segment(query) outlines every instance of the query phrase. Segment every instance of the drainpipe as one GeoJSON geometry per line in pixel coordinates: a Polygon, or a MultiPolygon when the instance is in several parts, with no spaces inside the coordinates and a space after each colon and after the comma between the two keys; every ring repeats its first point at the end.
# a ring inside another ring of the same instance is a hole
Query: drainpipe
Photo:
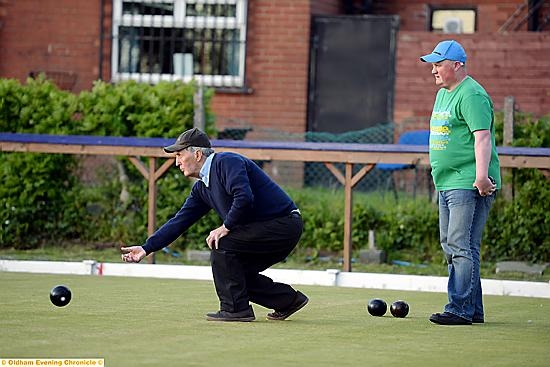
{"type": "Polygon", "coordinates": [[[99,56],[98,75],[98,80],[102,80],[103,78],[103,44],[104,30],[103,26],[104,10],[104,1],[106,0],[100,0],[99,22],[99,51],[98,58],[99,56]]]}

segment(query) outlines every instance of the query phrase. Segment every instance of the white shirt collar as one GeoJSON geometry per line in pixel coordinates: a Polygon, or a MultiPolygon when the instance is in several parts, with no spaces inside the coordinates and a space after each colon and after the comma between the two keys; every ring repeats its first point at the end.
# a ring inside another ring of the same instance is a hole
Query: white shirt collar
{"type": "Polygon", "coordinates": [[[210,171],[212,161],[215,154],[216,153],[214,153],[207,157],[207,158],[199,173],[200,178],[204,183],[206,187],[209,187],[210,171]]]}

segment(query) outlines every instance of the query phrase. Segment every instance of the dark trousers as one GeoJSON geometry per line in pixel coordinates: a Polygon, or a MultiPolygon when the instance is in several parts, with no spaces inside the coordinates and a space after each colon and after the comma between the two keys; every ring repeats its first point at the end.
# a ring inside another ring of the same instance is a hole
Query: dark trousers
{"type": "Polygon", "coordinates": [[[220,301],[220,310],[232,312],[238,312],[249,309],[249,301],[274,310],[285,309],[293,302],[297,292],[289,285],[275,282],[268,277],[259,273],[273,265],[284,260],[291,252],[299,241],[303,228],[302,217],[298,214],[290,214],[290,215],[263,222],[255,222],[236,227],[230,231],[228,235],[220,239],[218,249],[212,249],[211,256],[211,263],[215,287],[220,301]]]}

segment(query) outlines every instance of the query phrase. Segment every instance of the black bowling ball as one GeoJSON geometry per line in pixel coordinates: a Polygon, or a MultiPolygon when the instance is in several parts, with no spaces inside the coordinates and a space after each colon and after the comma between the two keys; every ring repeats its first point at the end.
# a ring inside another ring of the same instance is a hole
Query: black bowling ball
{"type": "Polygon", "coordinates": [[[50,291],[50,299],[51,301],[55,306],[62,307],[66,306],[71,300],[72,295],[70,290],[67,286],[59,285],[55,287],[50,291]]]}
{"type": "Polygon", "coordinates": [[[385,301],[381,299],[376,298],[369,301],[367,308],[368,312],[373,316],[378,316],[378,317],[382,316],[386,313],[387,309],[387,305],[385,301]]]}

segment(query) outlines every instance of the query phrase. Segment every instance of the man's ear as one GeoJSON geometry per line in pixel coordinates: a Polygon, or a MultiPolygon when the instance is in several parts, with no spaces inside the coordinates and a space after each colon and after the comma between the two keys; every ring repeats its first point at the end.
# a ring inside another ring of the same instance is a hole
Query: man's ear
{"type": "Polygon", "coordinates": [[[195,153],[195,157],[197,161],[197,162],[201,161],[202,157],[203,159],[203,154],[202,150],[198,149],[193,153],[195,153]]]}

